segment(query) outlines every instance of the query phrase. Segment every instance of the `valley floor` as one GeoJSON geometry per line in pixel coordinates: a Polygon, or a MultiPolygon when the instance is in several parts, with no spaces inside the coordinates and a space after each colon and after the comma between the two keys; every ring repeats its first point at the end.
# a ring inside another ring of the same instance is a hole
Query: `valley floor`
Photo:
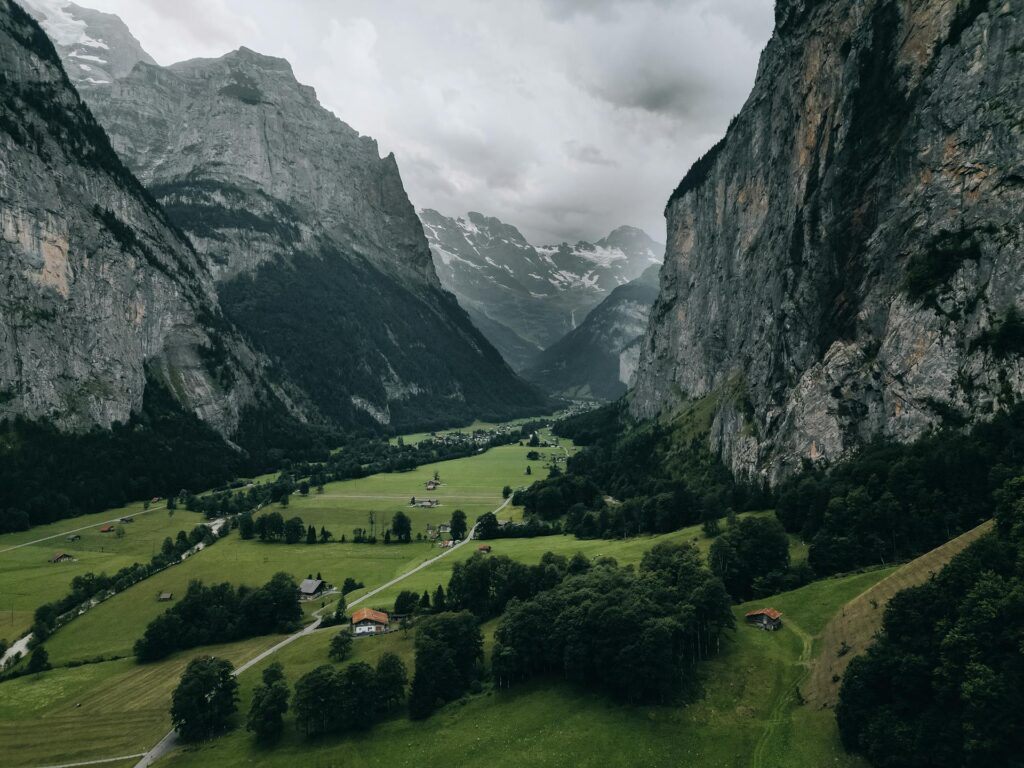
{"type": "MultiPolygon", "coordinates": [[[[398,715],[363,736],[306,741],[288,720],[284,740],[271,750],[257,749],[242,727],[201,747],[177,748],[157,765],[369,765],[552,765],[855,766],[860,764],[841,753],[831,711],[797,705],[796,691],[818,649],[816,639],[837,609],[894,570],[880,569],[818,582],[763,602],[783,611],[786,625],[780,633],[764,633],[740,624],[720,655],[704,665],[704,698],[686,707],[625,707],[558,681],[536,682],[509,690],[485,689],[419,723],[398,715]]],[[[234,533],[185,562],[126,590],[58,631],[45,645],[55,670],[0,683],[0,739],[5,767],[23,768],[137,755],[150,749],[169,731],[168,700],[184,666],[197,654],[214,653],[239,665],[279,643],[280,635],[183,652],[161,662],[139,666],[129,654],[149,621],[167,607],[154,599],[159,591],[182,593],[191,579],[257,584],[283,569],[300,578],[317,571],[338,585],[347,575],[365,582],[366,588],[348,595],[350,600],[418,566],[441,551],[432,545],[270,544],[242,540],[234,533]],[[98,657],[124,656],[99,663],[81,663],[98,657]]],[[[510,446],[400,474],[381,475],[327,485],[322,495],[294,496],[285,514],[348,536],[374,512],[381,528],[399,508],[412,516],[415,532],[447,519],[455,508],[464,509],[470,521],[501,504],[501,487],[524,485],[526,463],[527,447],[510,446]],[[408,509],[411,495],[437,496],[443,505],[433,510],[408,509]],[[437,470],[446,485],[427,495],[422,486],[437,470]]],[[[621,564],[638,563],[643,553],[659,540],[692,541],[705,553],[710,543],[695,526],[658,537],[581,541],[569,536],[492,540],[493,551],[532,564],[546,551],[614,556],[621,564]]],[[[100,550],[82,559],[82,569],[112,569],[145,555],[172,529],[191,527],[199,516],[157,511],[132,524],[123,540],[86,541],[100,550]]],[[[17,616],[30,616],[32,607],[62,594],[73,571],[50,571],[37,563],[51,546],[42,543],[0,553],[0,585],[35,584],[39,590],[26,595],[17,616]]],[[[241,714],[248,710],[252,689],[265,665],[280,660],[291,682],[327,660],[327,646],[336,629],[322,629],[299,638],[241,675],[241,714]]],[[[368,599],[369,606],[389,607],[400,590],[429,591],[447,582],[454,562],[471,556],[476,546],[466,546],[368,599]]],[[[357,640],[353,659],[374,662],[387,649],[401,654],[411,670],[413,633],[396,632],[384,637],[357,640]]],[[[0,537],[0,550],[91,521],[55,523],[54,530],[0,537]]],[[[306,616],[332,605],[330,598],[304,604],[306,616]]],[[[805,547],[793,539],[791,549],[794,559],[805,557],[805,547]]],[[[495,622],[485,626],[485,650],[489,653],[495,622]]],[[[509,505],[498,516],[515,519],[521,512],[509,505]]],[[[572,452],[571,443],[541,453],[572,452]]],[[[751,606],[735,606],[738,619],[751,606]]]]}

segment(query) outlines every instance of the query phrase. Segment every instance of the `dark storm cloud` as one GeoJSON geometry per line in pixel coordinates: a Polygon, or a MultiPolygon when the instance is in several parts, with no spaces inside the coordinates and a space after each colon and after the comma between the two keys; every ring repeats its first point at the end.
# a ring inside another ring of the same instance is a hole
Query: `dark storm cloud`
{"type": "Polygon", "coordinates": [[[690,164],[718,139],[750,91],[759,52],[771,33],[773,0],[472,0],[414,3],[403,0],[305,0],[293,3],[257,0],[77,0],[121,16],[152,55],[163,64],[197,56],[217,56],[242,45],[290,60],[297,78],[314,87],[321,102],[356,130],[377,138],[382,154],[394,151],[413,204],[455,214],[474,209],[514,223],[535,243],[599,238],[621,223],[639,226],[662,239],[664,202],[690,164]]]}

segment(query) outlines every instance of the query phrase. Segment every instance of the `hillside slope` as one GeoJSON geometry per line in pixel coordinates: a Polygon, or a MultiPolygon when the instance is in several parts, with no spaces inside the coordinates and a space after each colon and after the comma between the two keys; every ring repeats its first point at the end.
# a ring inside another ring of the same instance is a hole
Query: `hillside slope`
{"type": "Polygon", "coordinates": [[[517,371],[526,368],[540,352],[580,325],[588,313],[614,289],[639,277],[649,266],[660,263],[663,247],[637,228],[622,226],[595,243],[584,242],[536,247],[530,244],[517,228],[498,219],[470,211],[465,218],[451,218],[429,209],[419,212],[433,254],[435,266],[444,287],[452,292],[484,333],[517,371]]]}
{"type": "Polygon", "coordinates": [[[1024,208],[1024,134],[1019,125],[1024,106],[1024,4],[1022,0],[832,3],[779,0],[774,34],[762,56],[754,89],[723,140],[690,169],[667,205],[668,244],[660,294],[643,347],[631,408],[635,417],[668,416],[685,402],[718,395],[710,440],[736,472],[779,478],[809,461],[836,461],[875,434],[907,441],[942,422],[954,424],[985,416],[1024,394],[1024,334],[1019,312],[1024,294],[1021,213],[1024,208]]]}
{"type": "Polygon", "coordinates": [[[616,288],[588,315],[582,324],[546,350],[523,372],[525,378],[552,393],[568,397],[614,400],[626,393],[635,373],[641,338],[646,329],[650,310],[658,294],[658,266],[651,266],[639,278],[616,288]]]}

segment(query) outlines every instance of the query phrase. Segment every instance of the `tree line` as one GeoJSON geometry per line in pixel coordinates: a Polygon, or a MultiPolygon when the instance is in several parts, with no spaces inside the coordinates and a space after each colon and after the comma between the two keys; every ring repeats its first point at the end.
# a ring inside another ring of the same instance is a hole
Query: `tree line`
{"type": "Polygon", "coordinates": [[[298,589],[295,580],[287,573],[277,573],[264,585],[256,589],[245,586],[234,587],[229,582],[208,586],[197,580],[191,582],[184,596],[172,607],[149,623],[142,636],[134,645],[134,652],[139,662],[149,662],[164,658],[175,651],[212,644],[229,642],[267,634],[293,631],[301,624],[302,612],[298,600],[298,589]]]}

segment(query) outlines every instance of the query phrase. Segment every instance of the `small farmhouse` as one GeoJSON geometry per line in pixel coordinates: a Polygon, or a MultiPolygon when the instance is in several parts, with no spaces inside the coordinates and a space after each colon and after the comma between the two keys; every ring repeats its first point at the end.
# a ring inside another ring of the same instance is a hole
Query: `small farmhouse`
{"type": "Polygon", "coordinates": [[[439,481],[430,480],[425,483],[426,490],[431,491],[436,490],[440,485],[439,481]]]}
{"type": "Polygon", "coordinates": [[[126,516],[119,518],[119,521],[123,523],[133,523],[134,521],[134,517],[130,516],[126,516]]]}
{"type": "Polygon", "coordinates": [[[66,537],[66,541],[71,543],[80,541],[82,537],[78,534],[73,534],[66,537]]]}
{"type": "Polygon", "coordinates": [[[169,592],[161,592],[158,596],[158,602],[167,602],[173,600],[173,593],[169,592]]]}
{"type": "Polygon", "coordinates": [[[414,506],[418,508],[433,508],[439,506],[439,502],[435,499],[424,499],[415,501],[414,506]]]}
{"type": "Polygon", "coordinates": [[[451,530],[450,524],[443,523],[438,526],[437,530],[439,535],[449,534],[451,530]]]}
{"type": "Polygon", "coordinates": [[[775,631],[782,627],[781,613],[775,609],[770,607],[760,609],[746,613],[745,616],[747,623],[767,631],[775,631]]]}
{"type": "Polygon", "coordinates": [[[319,579],[304,579],[299,586],[299,593],[300,599],[313,599],[322,595],[326,588],[325,582],[319,579]]]}
{"type": "Polygon", "coordinates": [[[486,554],[491,552],[492,548],[491,545],[483,544],[478,547],[478,552],[486,554]]]}
{"type": "Polygon", "coordinates": [[[99,530],[100,533],[108,533],[112,532],[116,529],[113,524],[109,524],[102,526],[99,530]]]}
{"type": "Polygon", "coordinates": [[[54,563],[69,562],[74,560],[74,557],[70,554],[63,552],[56,552],[49,560],[50,563],[54,563]]]}
{"type": "Polygon", "coordinates": [[[366,634],[374,634],[387,632],[389,627],[389,615],[386,613],[368,608],[363,608],[354,612],[351,617],[351,625],[353,634],[357,635],[366,634]]]}

